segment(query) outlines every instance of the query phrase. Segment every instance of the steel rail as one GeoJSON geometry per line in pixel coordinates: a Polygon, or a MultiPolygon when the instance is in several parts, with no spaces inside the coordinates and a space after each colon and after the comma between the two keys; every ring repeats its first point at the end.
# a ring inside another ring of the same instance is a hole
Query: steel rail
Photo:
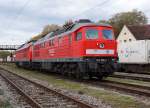
{"type": "Polygon", "coordinates": [[[130,93],[132,93],[142,95],[150,97],[150,87],[146,86],[134,85],[135,84],[122,83],[114,81],[103,80],[105,81],[102,82],[98,84],[101,86],[102,86],[115,89],[130,93]]]}
{"type": "MultiPolygon", "coordinates": [[[[100,82],[98,81],[89,81],[85,80],[87,81],[82,81],[83,82],[81,83],[88,84],[94,86],[101,86],[105,88],[114,89],[120,91],[121,91],[132,94],[137,94],[139,95],[146,96],[150,97],[150,87],[146,86],[132,84],[124,83],[119,82],[115,81],[104,80],[100,82]]],[[[91,108],[93,107],[89,105],[85,107],[81,107],[84,108],[91,108]]],[[[42,86],[39,84],[42,88],[43,87],[48,90],[49,88],[46,87],[42,85],[42,86]]],[[[82,106],[83,103],[79,101],[79,105],[82,106]]],[[[27,78],[22,77],[23,76],[17,75],[25,79],[27,78]]],[[[81,81],[75,80],[72,81],[82,82],[81,81]]],[[[29,81],[34,83],[36,83],[30,80],[29,81]]],[[[18,74],[13,73],[11,73],[16,75],[18,74]]],[[[73,100],[74,100],[74,98],[70,98],[73,100]]],[[[9,71],[5,69],[5,70],[9,72],[9,71]]],[[[56,91],[54,90],[54,92],[58,92],[56,91]]],[[[64,94],[59,93],[62,95],[64,94]]],[[[66,98],[66,95],[65,96],[66,98]]]]}
{"type": "Polygon", "coordinates": [[[120,78],[130,79],[135,80],[145,81],[150,82],[150,78],[145,77],[135,76],[124,75],[120,75],[114,74],[115,75],[111,75],[111,77],[120,78]]]}
{"type": "Polygon", "coordinates": [[[118,84],[126,86],[139,88],[143,89],[150,90],[150,86],[145,86],[133,84],[125,83],[114,81],[107,80],[103,80],[104,82],[109,83],[118,84]]]}
{"type": "Polygon", "coordinates": [[[35,108],[43,108],[41,106],[28,95],[22,90],[14,83],[5,76],[4,75],[0,73],[1,76],[10,84],[18,91],[20,95],[22,95],[27,98],[28,103],[32,104],[30,105],[33,106],[35,108]]]}
{"type": "Polygon", "coordinates": [[[138,72],[118,72],[121,73],[126,73],[131,74],[129,73],[136,74],[140,74],[143,75],[141,74],[150,75],[150,72],[144,72],[140,71],[142,72],[136,71],[138,72]]]}
{"type": "MultiPolygon", "coordinates": [[[[61,93],[55,90],[49,88],[45,86],[31,80],[17,74],[5,69],[1,67],[0,68],[1,69],[5,71],[9,72],[9,73],[19,77],[32,83],[40,87],[41,88],[45,89],[46,90],[54,93],[59,95],[60,96],[65,98],[69,100],[70,101],[72,101],[82,108],[93,108],[95,107],[84,102],[82,102],[74,98],[67,95],[61,93]]],[[[40,106],[39,104],[40,108],[43,108],[40,106]]],[[[32,97],[31,99],[33,100],[32,97]]]]}

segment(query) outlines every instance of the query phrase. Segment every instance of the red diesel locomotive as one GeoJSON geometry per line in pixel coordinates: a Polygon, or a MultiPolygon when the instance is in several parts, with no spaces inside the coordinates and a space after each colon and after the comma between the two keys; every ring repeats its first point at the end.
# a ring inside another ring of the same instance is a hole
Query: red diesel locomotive
{"type": "Polygon", "coordinates": [[[40,69],[47,70],[51,72],[56,72],[64,75],[71,76],[78,78],[88,77],[93,78],[91,77],[96,77],[100,79],[105,76],[105,77],[113,73],[114,69],[113,64],[115,60],[117,57],[117,44],[114,38],[113,31],[112,27],[110,26],[111,25],[94,23],[88,20],[79,20],[79,21],[65,28],[49,33],[49,34],[33,43],[33,42],[28,43],[19,48],[16,52],[16,64],[20,66],[36,69],[40,69]]]}

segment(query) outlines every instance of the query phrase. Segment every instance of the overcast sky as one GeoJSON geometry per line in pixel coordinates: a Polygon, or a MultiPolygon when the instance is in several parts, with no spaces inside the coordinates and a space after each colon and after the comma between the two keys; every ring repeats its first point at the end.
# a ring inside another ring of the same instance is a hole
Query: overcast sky
{"type": "Polygon", "coordinates": [[[148,0],[0,0],[0,44],[21,44],[40,32],[44,26],[44,25],[51,24],[55,24],[62,25],[66,20],[71,19],[76,20],[82,18],[90,19],[94,21],[102,20],[106,20],[110,18],[113,14],[120,12],[131,11],[132,9],[136,9],[144,12],[149,19],[150,17],[150,1],[148,0]]]}

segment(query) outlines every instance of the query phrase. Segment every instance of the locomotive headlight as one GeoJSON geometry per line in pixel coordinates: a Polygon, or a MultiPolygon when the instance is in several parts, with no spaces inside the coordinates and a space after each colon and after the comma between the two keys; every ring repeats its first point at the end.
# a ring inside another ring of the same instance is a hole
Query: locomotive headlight
{"type": "Polygon", "coordinates": [[[104,48],[105,44],[104,46],[104,43],[100,43],[99,46],[100,48],[104,48]]]}

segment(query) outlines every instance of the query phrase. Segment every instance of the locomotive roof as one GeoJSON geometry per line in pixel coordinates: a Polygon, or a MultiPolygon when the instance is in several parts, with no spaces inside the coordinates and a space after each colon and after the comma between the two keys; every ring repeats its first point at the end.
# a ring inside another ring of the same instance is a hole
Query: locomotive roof
{"type": "Polygon", "coordinates": [[[69,27],[54,31],[49,33],[49,34],[42,38],[36,41],[34,44],[35,45],[43,42],[43,41],[52,39],[57,36],[58,37],[62,37],[60,36],[66,35],[75,31],[82,27],[87,26],[103,26],[112,27],[108,24],[98,23],[76,23],[69,26],[69,27]]]}
{"type": "Polygon", "coordinates": [[[30,43],[26,43],[21,45],[16,51],[18,51],[24,49],[28,47],[33,43],[31,41],[30,43]]]}
{"type": "Polygon", "coordinates": [[[46,40],[50,38],[53,32],[48,33],[45,37],[43,37],[35,42],[34,44],[37,44],[41,43],[46,40]]]}
{"type": "Polygon", "coordinates": [[[111,26],[107,24],[97,23],[77,23],[73,24],[66,28],[59,30],[54,31],[52,35],[49,37],[59,36],[70,33],[71,32],[73,32],[80,28],[84,26],[107,26],[111,27],[111,26]]]}

